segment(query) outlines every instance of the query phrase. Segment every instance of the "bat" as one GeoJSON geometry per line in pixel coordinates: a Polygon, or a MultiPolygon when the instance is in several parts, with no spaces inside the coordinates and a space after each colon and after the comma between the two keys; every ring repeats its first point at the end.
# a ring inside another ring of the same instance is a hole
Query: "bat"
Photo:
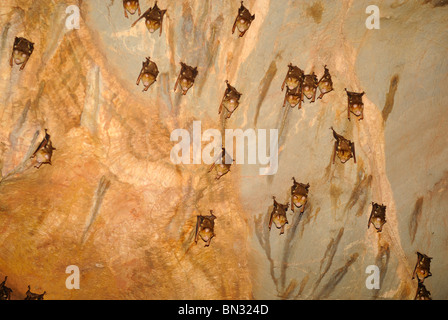
{"type": "Polygon", "coordinates": [[[276,201],[275,197],[273,197],[274,204],[273,209],[270,215],[269,228],[270,231],[271,229],[272,223],[274,223],[277,229],[281,229],[280,234],[280,235],[284,233],[284,229],[286,224],[288,224],[287,215],[286,217],[286,212],[288,209],[289,204],[281,204],[276,201]]]}
{"type": "Polygon", "coordinates": [[[309,188],[310,186],[308,182],[306,185],[301,183],[296,182],[295,178],[293,176],[292,181],[293,179],[293,185],[291,188],[291,209],[294,213],[294,207],[300,208],[300,213],[303,214],[308,197],[309,188]]]}
{"type": "Polygon", "coordinates": [[[354,163],[356,163],[356,159],[355,148],[354,142],[352,142],[341,135],[337,134],[333,128],[332,126],[331,129],[333,131],[333,135],[336,140],[334,144],[333,157],[332,162],[335,163],[335,159],[336,155],[337,155],[341,162],[344,163],[353,157],[354,159],[354,163]]]}
{"type": "Polygon", "coordinates": [[[162,32],[162,30],[163,18],[167,10],[160,10],[157,5],[157,0],[154,5],[154,7],[150,8],[141,15],[131,26],[131,28],[135,26],[137,22],[144,18],[145,18],[145,22],[146,26],[150,33],[154,33],[155,31],[159,29],[160,30],[159,34],[159,38],[161,36],[162,32]]]}
{"type": "Polygon", "coordinates": [[[52,143],[50,139],[50,135],[47,133],[47,129],[45,129],[45,136],[33,154],[30,158],[36,158],[37,164],[35,168],[39,169],[42,164],[48,164],[52,165],[51,159],[53,154],[53,150],[57,150],[52,145],[52,143]]]}
{"type": "Polygon", "coordinates": [[[10,66],[13,67],[13,62],[17,65],[21,65],[20,70],[19,68],[20,71],[24,69],[31,55],[34,50],[34,43],[24,38],[20,37],[15,37],[15,39],[11,56],[10,61],[10,66]]]}
{"type": "Polygon", "coordinates": [[[181,69],[179,75],[177,79],[174,88],[175,92],[179,83],[182,90],[182,95],[186,95],[187,91],[193,86],[195,79],[198,73],[197,68],[197,67],[192,68],[194,67],[189,66],[182,62],[180,62],[181,66],[181,69]]]}
{"type": "Polygon", "coordinates": [[[238,108],[239,104],[239,100],[242,94],[237,91],[234,87],[230,85],[228,81],[226,80],[227,87],[224,94],[223,98],[218,111],[218,114],[221,114],[223,107],[228,111],[228,113],[226,117],[226,119],[230,118],[234,111],[238,108]]]}
{"type": "Polygon", "coordinates": [[[157,76],[159,73],[157,66],[154,62],[150,60],[150,57],[147,57],[145,61],[142,64],[142,68],[141,70],[138,78],[136,83],[138,86],[141,80],[144,86],[143,92],[148,90],[151,85],[156,81],[157,76]]]}
{"type": "Polygon", "coordinates": [[[196,245],[199,238],[200,237],[205,243],[206,241],[205,247],[209,246],[213,237],[216,236],[214,232],[214,221],[217,217],[214,215],[212,210],[210,210],[210,216],[205,216],[199,215],[197,216],[197,220],[195,234],[195,241],[196,245]]]}
{"type": "Polygon", "coordinates": [[[241,5],[238,11],[238,15],[235,19],[232,29],[232,34],[234,34],[235,30],[235,28],[238,28],[239,33],[239,37],[243,37],[249,28],[252,22],[255,18],[255,14],[251,16],[251,14],[247,8],[243,5],[243,1],[241,1],[241,5]]]}
{"type": "Polygon", "coordinates": [[[350,113],[352,113],[356,116],[360,118],[358,119],[361,120],[364,118],[363,115],[364,105],[362,100],[362,96],[366,93],[365,92],[359,93],[347,91],[347,89],[345,89],[346,93],[347,93],[348,103],[348,109],[347,113],[349,122],[350,120],[350,113]]]}

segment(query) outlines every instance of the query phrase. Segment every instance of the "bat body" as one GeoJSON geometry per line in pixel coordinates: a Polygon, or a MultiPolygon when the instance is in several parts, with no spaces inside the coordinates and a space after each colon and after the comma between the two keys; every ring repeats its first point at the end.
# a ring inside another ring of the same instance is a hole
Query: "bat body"
{"type": "Polygon", "coordinates": [[[282,92],[284,89],[285,85],[290,89],[294,89],[302,85],[304,78],[304,74],[303,70],[302,70],[296,66],[295,66],[290,63],[288,66],[288,71],[284,81],[282,85],[282,92]]]}
{"type": "Polygon", "coordinates": [[[145,61],[142,64],[142,68],[141,70],[138,78],[136,83],[138,86],[141,80],[144,86],[144,87],[143,91],[147,91],[152,84],[156,81],[157,76],[159,73],[157,66],[154,62],[150,60],[150,57],[147,57],[145,61]]]}
{"type": "Polygon", "coordinates": [[[51,160],[53,152],[53,150],[57,150],[52,145],[52,143],[50,139],[50,135],[47,133],[47,129],[45,129],[45,136],[33,154],[30,158],[36,158],[37,163],[36,168],[39,169],[42,164],[48,164],[52,165],[51,160]]]}
{"type": "Polygon", "coordinates": [[[163,18],[166,12],[166,10],[160,10],[157,5],[157,0],[154,5],[154,7],[150,8],[145,12],[133,23],[131,27],[135,26],[137,22],[144,18],[145,19],[145,23],[147,28],[150,33],[154,33],[156,30],[160,30],[159,35],[160,37],[162,33],[162,30],[163,18]]]}
{"type": "Polygon", "coordinates": [[[328,69],[326,68],[326,64],[324,67],[324,74],[318,83],[318,87],[321,93],[318,98],[318,99],[322,99],[323,96],[328,93],[332,91],[333,91],[333,84],[331,76],[328,69]]]}
{"type": "Polygon", "coordinates": [[[249,28],[252,22],[255,18],[255,14],[251,15],[248,9],[243,5],[243,1],[241,1],[241,5],[238,11],[238,14],[234,22],[232,30],[232,35],[235,31],[235,28],[238,28],[239,33],[239,37],[243,37],[249,28]]]}
{"type": "Polygon", "coordinates": [[[364,105],[362,100],[362,96],[366,93],[365,92],[359,93],[347,91],[347,89],[344,90],[347,92],[348,104],[348,109],[347,113],[348,117],[348,120],[350,120],[350,113],[352,113],[356,116],[360,118],[358,119],[361,120],[364,118],[363,115],[364,105]]]}
{"type": "Polygon", "coordinates": [[[180,62],[181,66],[181,70],[177,79],[174,88],[175,92],[179,83],[182,90],[182,94],[185,95],[189,89],[193,86],[195,79],[198,73],[197,68],[197,67],[192,68],[194,67],[189,66],[182,62],[180,62]]]}
{"type": "Polygon", "coordinates": [[[210,216],[203,216],[201,215],[197,216],[197,219],[195,235],[195,244],[199,240],[199,236],[205,243],[206,241],[205,247],[209,247],[211,240],[215,235],[214,230],[214,221],[217,217],[214,215],[212,210],[210,210],[210,216]]]}
{"type": "Polygon", "coordinates": [[[381,232],[384,224],[386,223],[386,207],[385,205],[381,205],[377,203],[372,202],[372,210],[369,218],[368,227],[369,228],[371,223],[374,226],[377,231],[377,232],[381,232]]]}
{"type": "Polygon", "coordinates": [[[137,11],[138,9],[138,13],[139,17],[141,15],[141,11],[139,3],[139,0],[123,0],[124,14],[127,19],[128,17],[128,13],[132,15],[134,15],[137,11]]]}
{"type": "Polygon", "coordinates": [[[309,102],[315,102],[316,94],[318,85],[318,81],[317,77],[314,73],[307,75],[304,76],[302,86],[302,101],[304,101],[304,97],[305,97],[312,100],[309,102]]]}
{"type": "Polygon", "coordinates": [[[288,86],[287,88],[284,101],[283,107],[285,107],[287,102],[288,102],[291,108],[293,108],[298,104],[299,104],[298,109],[302,108],[301,107],[302,97],[302,89],[301,85],[299,85],[292,89],[291,90],[288,86]]]}
{"type": "Polygon", "coordinates": [[[5,278],[3,282],[1,283],[0,284],[0,300],[10,300],[11,296],[12,291],[13,292],[11,288],[6,287],[6,281],[8,277],[6,275],[5,278]]]}
{"type": "Polygon", "coordinates": [[[418,260],[414,270],[412,279],[416,278],[417,277],[419,283],[423,283],[426,278],[431,276],[432,275],[430,271],[430,265],[432,258],[431,258],[426,255],[419,252],[417,252],[418,258],[418,260]]]}
{"type": "Polygon", "coordinates": [[[24,300],[44,300],[44,296],[46,293],[45,291],[41,294],[32,293],[30,290],[30,284],[28,287],[28,291],[26,292],[26,296],[24,300]]]}
{"type": "Polygon", "coordinates": [[[426,288],[424,284],[419,282],[418,285],[417,291],[414,300],[432,300],[431,295],[431,294],[426,288]]]}
{"type": "Polygon", "coordinates": [[[215,178],[215,180],[219,180],[222,176],[228,173],[233,162],[233,160],[230,156],[226,151],[225,148],[222,148],[222,152],[221,155],[217,157],[214,162],[210,167],[208,171],[209,172],[210,172],[214,169],[215,169],[217,174],[215,178]],[[230,159],[230,163],[226,163],[226,154],[229,159],[230,159]],[[221,159],[220,163],[218,163],[219,158],[221,159]]]}
{"type": "Polygon", "coordinates": [[[15,37],[15,39],[11,56],[10,61],[10,66],[13,67],[13,62],[17,65],[21,65],[20,69],[18,70],[23,70],[25,67],[34,49],[34,43],[33,43],[26,39],[21,37],[15,37]]]}
{"type": "Polygon", "coordinates": [[[350,158],[354,157],[354,161],[356,164],[356,160],[355,147],[354,143],[340,135],[336,133],[334,129],[331,126],[332,132],[333,130],[333,135],[336,140],[334,145],[333,156],[332,162],[335,163],[335,160],[336,154],[342,163],[343,163],[347,162],[350,158]]]}
{"type": "Polygon", "coordinates": [[[280,235],[284,233],[284,229],[286,224],[288,224],[287,215],[286,217],[286,212],[288,209],[289,204],[281,204],[276,201],[275,197],[273,197],[274,204],[273,209],[270,215],[269,228],[270,231],[271,229],[272,223],[274,223],[277,229],[281,229],[280,234],[280,235]]]}
{"type": "Polygon", "coordinates": [[[237,91],[234,87],[230,85],[228,81],[226,80],[227,87],[224,94],[222,101],[220,105],[218,113],[220,114],[222,111],[223,106],[228,112],[228,114],[226,117],[226,119],[230,118],[233,113],[237,108],[239,105],[239,100],[242,94],[237,91]]]}
{"type": "Polygon", "coordinates": [[[306,185],[301,183],[296,182],[295,178],[293,176],[293,185],[291,188],[291,209],[294,213],[294,207],[296,207],[300,209],[301,214],[304,212],[308,197],[309,188],[310,186],[308,182],[306,185]]]}

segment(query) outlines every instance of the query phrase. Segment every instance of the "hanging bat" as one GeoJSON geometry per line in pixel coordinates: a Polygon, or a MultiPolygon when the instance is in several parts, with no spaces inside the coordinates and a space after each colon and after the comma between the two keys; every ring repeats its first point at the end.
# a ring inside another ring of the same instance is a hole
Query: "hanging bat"
{"type": "Polygon", "coordinates": [[[282,92],[284,89],[285,85],[290,89],[294,89],[296,88],[302,84],[304,79],[304,71],[299,68],[296,66],[294,66],[290,63],[288,66],[288,71],[284,81],[281,88],[282,92]]]}
{"type": "Polygon", "coordinates": [[[317,99],[322,99],[323,96],[328,93],[332,91],[333,91],[333,84],[331,76],[328,69],[326,68],[326,64],[324,67],[324,74],[318,83],[318,87],[321,93],[317,99]]]}
{"type": "Polygon", "coordinates": [[[28,287],[28,291],[26,292],[26,296],[24,300],[44,300],[44,296],[46,293],[46,291],[45,291],[41,294],[32,293],[30,290],[30,284],[28,287]]]}
{"type": "Polygon", "coordinates": [[[124,14],[127,19],[128,17],[128,12],[132,15],[134,15],[137,11],[138,9],[138,14],[140,17],[141,13],[141,10],[139,4],[139,0],[123,0],[124,14]]]}
{"type": "Polygon", "coordinates": [[[182,62],[180,62],[181,66],[181,69],[179,75],[177,79],[174,87],[174,91],[176,91],[179,81],[182,90],[182,94],[185,95],[189,89],[193,86],[195,79],[198,73],[197,68],[198,67],[192,68],[194,67],[189,66],[182,62]]]}
{"type": "Polygon", "coordinates": [[[313,72],[312,74],[304,76],[302,84],[302,101],[304,101],[304,97],[308,98],[306,99],[311,99],[311,103],[315,102],[316,94],[318,85],[318,81],[317,77],[313,72]]]}
{"type": "Polygon", "coordinates": [[[34,43],[24,38],[20,37],[15,37],[15,39],[11,56],[10,61],[10,66],[13,67],[13,62],[17,65],[21,65],[20,69],[18,70],[23,70],[25,67],[34,49],[34,43]]]}
{"type": "Polygon", "coordinates": [[[217,217],[214,215],[212,210],[210,210],[210,216],[203,216],[201,215],[197,216],[197,219],[195,235],[195,243],[197,244],[199,237],[205,242],[206,242],[205,247],[209,247],[211,240],[215,235],[214,230],[214,221],[217,217]]]}
{"type": "Polygon", "coordinates": [[[380,231],[381,233],[384,224],[387,222],[386,219],[386,206],[384,205],[380,205],[376,203],[372,202],[372,209],[368,224],[368,228],[369,228],[371,223],[379,233],[380,231]]]}
{"type": "Polygon", "coordinates": [[[0,300],[10,300],[11,296],[12,291],[13,292],[11,288],[6,287],[6,281],[8,277],[6,275],[5,278],[3,282],[1,283],[0,284],[0,300]]]}
{"type": "Polygon", "coordinates": [[[298,104],[298,109],[301,109],[302,87],[299,85],[293,89],[290,89],[288,86],[287,88],[283,105],[285,108],[287,101],[292,109],[293,108],[298,104]]]}
{"type": "Polygon", "coordinates": [[[50,139],[50,135],[47,133],[47,129],[45,129],[45,136],[33,154],[30,158],[36,158],[37,164],[35,168],[39,169],[42,164],[48,164],[52,165],[51,160],[53,152],[53,150],[57,150],[52,145],[52,143],[50,139]]]}
{"type": "Polygon", "coordinates": [[[226,80],[227,87],[224,94],[222,101],[220,105],[218,114],[221,114],[223,106],[228,112],[228,114],[226,117],[227,120],[237,108],[239,105],[239,100],[242,94],[237,91],[234,87],[230,85],[228,81],[226,80]]]}
{"type": "Polygon", "coordinates": [[[414,300],[432,300],[431,295],[431,294],[426,288],[424,284],[419,282],[418,285],[417,291],[414,300]]]}
{"type": "Polygon", "coordinates": [[[143,83],[144,87],[143,92],[148,90],[151,85],[156,81],[157,76],[159,73],[157,66],[154,61],[150,61],[150,57],[147,57],[145,61],[142,64],[142,68],[141,70],[138,78],[136,84],[139,85],[140,81],[140,79],[143,83]]]}
{"type": "Polygon", "coordinates": [[[248,9],[244,7],[243,2],[242,0],[241,2],[241,6],[238,11],[238,14],[233,25],[232,32],[233,35],[235,31],[236,26],[238,28],[239,32],[239,37],[243,37],[246,32],[249,28],[252,22],[255,18],[255,14],[251,15],[248,9]]]}
{"type": "Polygon", "coordinates": [[[426,255],[419,252],[417,252],[418,258],[418,260],[414,270],[412,279],[414,279],[416,275],[419,282],[423,283],[424,279],[433,275],[431,274],[430,269],[430,265],[432,258],[431,258],[426,255]]]}
{"type": "Polygon", "coordinates": [[[209,172],[211,172],[215,167],[217,174],[217,175],[214,180],[219,180],[223,175],[227,174],[230,170],[230,168],[234,160],[231,157],[226,151],[225,148],[222,148],[222,152],[221,155],[216,158],[214,162],[210,167],[208,171],[209,172]],[[230,159],[230,163],[226,163],[226,158],[230,159]],[[217,163],[220,157],[221,160],[220,163],[217,163]]]}
{"type": "Polygon", "coordinates": [[[278,230],[279,229],[281,228],[280,235],[284,233],[285,224],[288,224],[287,215],[286,217],[286,212],[288,209],[289,204],[281,204],[276,201],[275,197],[273,197],[274,205],[273,209],[270,215],[269,228],[270,231],[271,229],[272,223],[273,221],[278,230]]]}
{"type": "Polygon", "coordinates": [[[336,156],[337,155],[341,162],[344,163],[353,157],[354,159],[354,163],[356,163],[356,159],[355,148],[354,142],[352,142],[341,135],[337,134],[333,128],[332,126],[331,129],[333,131],[333,135],[336,140],[334,146],[332,161],[334,165],[336,156]]]}
{"type": "Polygon", "coordinates": [[[294,177],[292,178],[293,182],[293,186],[291,188],[291,209],[294,213],[294,207],[300,208],[300,213],[303,214],[308,197],[308,192],[310,186],[308,182],[306,185],[301,183],[297,183],[294,177]]]}
{"type": "Polygon", "coordinates": [[[349,122],[350,120],[350,113],[353,113],[355,116],[360,117],[359,120],[363,120],[363,115],[364,105],[362,100],[362,96],[366,93],[365,92],[359,93],[347,91],[347,89],[345,89],[348,99],[348,109],[347,113],[349,122]]]}
{"type": "Polygon", "coordinates": [[[157,0],[154,5],[154,7],[150,8],[139,17],[131,26],[131,27],[135,26],[137,22],[144,18],[145,18],[145,22],[146,26],[150,33],[154,33],[156,30],[160,29],[159,36],[161,36],[162,32],[162,28],[163,18],[167,10],[160,10],[157,5],[157,0]]]}

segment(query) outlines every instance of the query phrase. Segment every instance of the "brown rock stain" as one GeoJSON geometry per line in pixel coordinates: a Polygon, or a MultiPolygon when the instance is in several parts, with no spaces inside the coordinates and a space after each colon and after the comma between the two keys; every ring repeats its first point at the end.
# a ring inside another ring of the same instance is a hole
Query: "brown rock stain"
{"type": "Polygon", "coordinates": [[[314,4],[306,9],[306,13],[308,16],[313,18],[314,22],[319,24],[322,20],[322,16],[324,9],[324,7],[322,3],[320,2],[315,2],[314,4]]]}

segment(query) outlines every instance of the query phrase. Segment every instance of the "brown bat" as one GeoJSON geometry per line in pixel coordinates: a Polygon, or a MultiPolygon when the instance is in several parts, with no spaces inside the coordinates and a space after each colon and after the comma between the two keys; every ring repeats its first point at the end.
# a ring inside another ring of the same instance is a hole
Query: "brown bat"
{"type": "Polygon", "coordinates": [[[301,109],[302,87],[299,85],[291,90],[288,86],[285,96],[283,107],[285,107],[287,102],[288,102],[291,108],[293,108],[298,104],[299,104],[298,109],[301,109]]]}
{"type": "Polygon", "coordinates": [[[252,22],[255,18],[255,14],[251,15],[248,9],[244,7],[243,2],[244,1],[241,1],[241,5],[238,11],[238,14],[233,25],[232,32],[233,35],[235,31],[235,28],[238,28],[239,32],[239,37],[243,37],[246,32],[249,28],[252,22]]]}
{"type": "Polygon", "coordinates": [[[210,216],[203,216],[201,215],[197,216],[197,219],[195,235],[195,242],[196,244],[200,236],[205,243],[206,241],[205,247],[209,247],[212,237],[216,236],[214,232],[214,221],[217,217],[214,215],[212,210],[210,210],[210,216]]]}
{"type": "Polygon", "coordinates": [[[333,84],[331,76],[328,69],[326,68],[326,64],[324,67],[324,74],[320,80],[319,79],[318,86],[321,93],[318,98],[318,99],[322,99],[323,96],[328,93],[332,91],[333,91],[333,84]]]}
{"type": "Polygon", "coordinates": [[[156,30],[160,29],[159,36],[161,36],[162,32],[162,28],[163,18],[167,10],[160,10],[157,5],[157,0],[154,5],[154,7],[150,8],[139,17],[131,26],[131,27],[135,26],[137,22],[143,18],[145,18],[145,22],[146,26],[150,33],[154,33],[156,30]]]}
{"type": "Polygon", "coordinates": [[[34,49],[34,43],[24,38],[20,37],[15,37],[15,39],[11,56],[10,61],[10,66],[13,67],[13,62],[17,65],[21,65],[20,69],[18,70],[23,70],[31,55],[34,49]]]}
{"type": "Polygon", "coordinates": [[[6,275],[5,278],[3,282],[1,283],[0,284],[0,300],[10,300],[11,296],[12,291],[13,292],[11,288],[6,287],[6,281],[8,277],[6,275]]]}
{"type": "Polygon", "coordinates": [[[359,120],[363,120],[363,115],[364,105],[362,100],[362,96],[366,93],[365,92],[359,93],[347,91],[347,89],[344,90],[347,92],[348,102],[348,109],[347,113],[348,117],[348,120],[350,120],[350,112],[354,114],[355,116],[360,117],[359,120]]]}
{"type": "Polygon", "coordinates": [[[30,284],[28,287],[28,291],[26,292],[26,296],[24,300],[44,300],[44,296],[46,293],[46,291],[45,291],[41,294],[32,293],[30,290],[30,284]]]}
{"type": "Polygon", "coordinates": [[[197,68],[197,67],[192,68],[194,67],[189,66],[182,62],[180,62],[181,66],[181,69],[178,77],[175,84],[174,91],[176,91],[179,81],[182,90],[182,94],[185,95],[189,89],[193,86],[195,79],[198,73],[197,68]]]}
{"type": "Polygon", "coordinates": [[[419,252],[417,252],[418,258],[418,260],[414,270],[412,279],[414,279],[416,275],[419,282],[423,283],[425,278],[432,276],[430,269],[431,258],[426,255],[419,252]]]}
{"type": "Polygon", "coordinates": [[[424,284],[419,282],[418,284],[418,288],[414,300],[432,300],[431,295],[431,294],[426,288],[424,284]]]}
{"type": "Polygon", "coordinates": [[[222,101],[220,105],[218,114],[221,114],[223,106],[228,112],[228,114],[226,117],[227,120],[237,108],[239,105],[239,100],[242,94],[237,91],[234,87],[230,85],[228,81],[226,80],[227,87],[224,94],[222,101]]]}
{"type": "Polygon", "coordinates": [[[371,223],[379,233],[380,231],[381,233],[384,224],[387,222],[386,219],[386,206],[384,205],[380,205],[376,203],[372,202],[372,209],[368,224],[368,228],[369,228],[371,223]]]}
{"type": "Polygon", "coordinates": [[[150,61],[150,56],[145,59],[147,60],[142,63],[142,68],[136,83],[138,86],[140,82],[140,80],[142,80],[144,87],[143,91],[147,91],[152,84],[156,81],[157,76],[159,73],[157,66],[154,61],[150,61]]]}
{"type": "Polygon", "coordinates": [[[140,10],[139,0],[123,0],[124,13],[126,18],[128,18],[128,12],[132,15],[134,15],[137,11],[138,9],[138,14],[140,17],[141,13],[141,8],[140,10]]]}
{"type": "Polygon", "coordinates": [[[37,164],[35,168],[39,169],[42,164],[48,164],[52,165],[51,160],[53,152],[53,150],[57,150],[52,145],[52,143],[50,139],[50,135],[47,133],[47,129],[45,129],[45,136],[33,154],[30,158],[36,158],[37,164]]]}
{"type": "Polygon", "coordinates": [[[279,229],[281,228],[280,235],[284,233],[285,224],[288,224],[287,215],[286,217],[286,212],[288,209],[289,204],[281,204],[276,201],[275,197],[273,197],[274,205],[273,209],[270,215],[269,228],[270,231],[271,229],[272,223],[273,221],[278,230],[279,229]]]}
{"type": "Polygon", "coordinates": [[[318,85],[318,81],[317,77],[313,72],[312,74],[304,76],[302,84],[302,99],[300,100],[304,101],[304,97],[311,99],[310,103],[315,102],[316,94],[318,85]]]}
{"type": "Polygon", "coordinates": [[[304,71],[299,68],[296,66],[294,66],[290,63],[288,66],[288,71],[284,81],[281,88],[282,92],[284,89],[285,85],[290,89],[294,89],[296,88],[302,84],[304,79],[304,71]]]}
{"type": "Polygon", "coordinates": [[[216,158],[214,163],[209,168],[208,172],[211,172],[215,167],[216,169],[217,175],[214,180],[219,180],[223,175],[227,174],[230,170],[230,168],[234,160],[231,157],[226,151],[225,148],[222,148],[222,152],[221,155],[216,158]],[[226,155],[231,160],[230,163],[226,163],[226,155]],[[217,163],[219,158],[221,159],[221,163],[217,163]]]}
{"type": "Polygon", "coordinates": [[[309,188],[310,186],[308,182],[306,185],[301,183],[297,183],[294,177],[292,178],[293,182],[293,186],[291,188],[291,209],[294,213],[294,207],[300,208],[300,212],[301,214],[304,212],[308,197],[309,188]]]}
{"type": "Polygon", "coordinates": [[[356,159],[355,148],[354,142],[352,142],[341,135],[337,134],[333,128],[332,126],[331,129],[333,131],[333,135],[336,140],[334,146],[332,161],[334,165],[335,161],[336,154],[342,163],[343,163],[347,162],[350,158],[354,157],[354,163],[356,163],[356,159]]]}

